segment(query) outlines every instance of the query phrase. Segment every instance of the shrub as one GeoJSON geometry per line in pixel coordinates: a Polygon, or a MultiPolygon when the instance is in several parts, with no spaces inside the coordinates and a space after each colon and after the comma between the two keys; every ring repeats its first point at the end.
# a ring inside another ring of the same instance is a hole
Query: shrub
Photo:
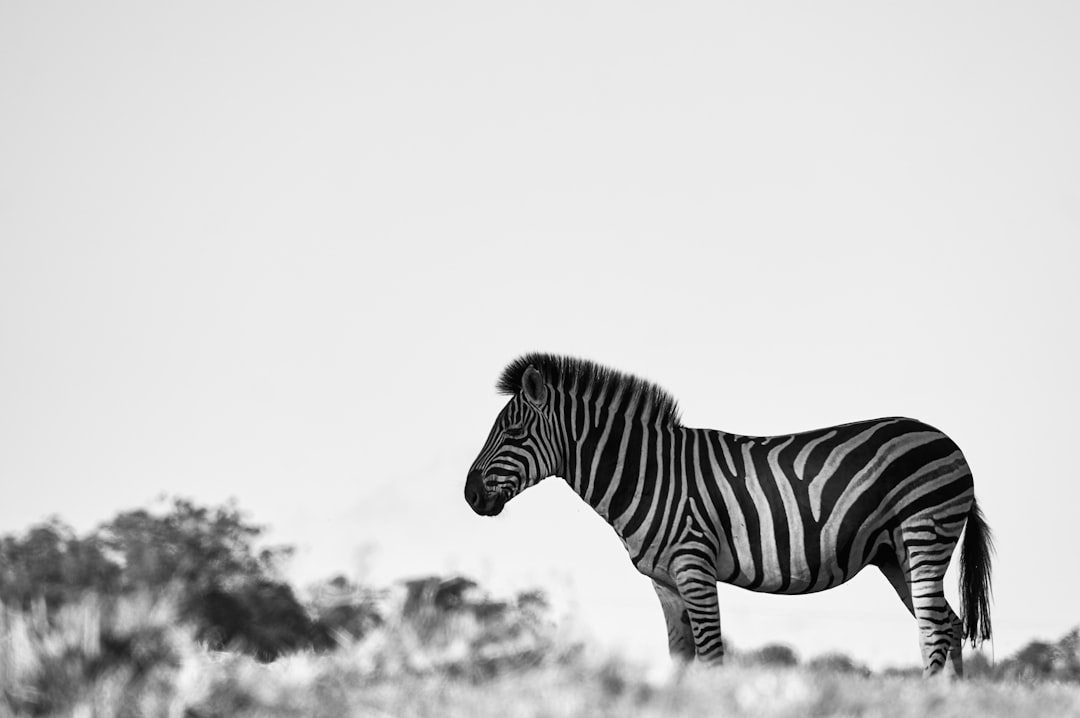
{"type": "Polygon", "coordinates": [[[757,665],[786,667],[795,666],[799,663],[797,653],[789,646],[782,644],[769,644],[744,656],[743,660],[747,663],[757,665]]]}
{"type": "Polygon", "coordinates": [[[872,673],[866,665],[856,661],[846,654],[834,652],[816,656],[808,661],[805,665],[812,671],[862,675],[867,676],[872,673]]]}
{"type": "Polygon", "coordinates": [[[145,594],[112,600],[90,594],[51,613],[39,602],[28,612],[0,606],[0,708],[8,713],[39,715],[66,712],[81,704],[99,715],[136,716],[160,714],[174,697],[175,675],[193,646],[190,631],[176,625],[171,599],[154,600],[145,594]]]}
{"type": "Polygon", "coordinates": [[[0,602],[27,609],[35,600],[42,600],[47,611],[55,611],[88,592],[106,595],[167,592],[176,596],[180,619],[194,624],[199,638],[215,648],[232,647],[266,660],[300,648],[325,648],[333,644],[329,631],[313,622],[289,585],[277,578],[278,563],[292,552],[287,547],[254,548],[264,529],[249,522],[235,506],[204,507],[176,498],[163,514],[142,509],[124,512],[84,537],[76,536],[71,528],[56,518],[30,528],[25,535],[0,537],[0,602]]]}

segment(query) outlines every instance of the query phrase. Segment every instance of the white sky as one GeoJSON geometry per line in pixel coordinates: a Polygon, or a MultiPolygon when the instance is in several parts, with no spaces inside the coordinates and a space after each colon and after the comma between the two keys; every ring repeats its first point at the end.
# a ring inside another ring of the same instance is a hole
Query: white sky
{"type": "MultiPolygon", "coordinates": [[[[344,569],[382,582],[408,574],[463,570],[496,587],[541,586],[577,605],[581,623],[603,643],[644,658],[666,656],[664,621],[649,582],[635,573],[613,532],[558,480],[548,480],[489,521],[472,515],[461,496],[465,474],[503,401],[492,388],[503,364],[534,348],[589,357],[655,380],[679,398],[687,424],[757,434],[789,432],[875,416],[911,414],[952,434],[974,467],[977,495],[998,540],[994,617],[999,657],[1037,636],[1055,638],[1079,622],[1074,534],[1080,477],[1076,469],[1080,201],[1080,6],[1074,3],[480,3],[0,2],[0,532],[18,531],[54,512],[84,529],[166,492],[214,503],[233,496],[280,540],[300,547],[292,572],[301,583],[344,569]]],[[[847,586],[809,598],[770,597],[721,586],[724,628],[735,646],[790,642],[805,656],[840,648],[876,664],[918,662],[915,625],[881,577],[868,572],[847,586]]]]}

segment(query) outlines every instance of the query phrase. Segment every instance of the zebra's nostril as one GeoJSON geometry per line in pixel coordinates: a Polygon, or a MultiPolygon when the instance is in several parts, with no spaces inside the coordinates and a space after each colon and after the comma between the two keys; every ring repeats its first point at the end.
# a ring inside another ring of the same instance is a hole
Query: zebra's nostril
{"type": "Polygon", "coordinates": [[[465,483],[464,494],[465,499],[470,506],[475,510],[479,508],[483,503],[482,478],[482,472],[474,470],[470,472],[465,483]]]}
{"type": "Polygon", "coordinates": [[[471,487],[467,487],[465,490],[465,498],[469,505],[473,507],[476,507],[480,500],[480,496],[478,491],[471,487]]]}

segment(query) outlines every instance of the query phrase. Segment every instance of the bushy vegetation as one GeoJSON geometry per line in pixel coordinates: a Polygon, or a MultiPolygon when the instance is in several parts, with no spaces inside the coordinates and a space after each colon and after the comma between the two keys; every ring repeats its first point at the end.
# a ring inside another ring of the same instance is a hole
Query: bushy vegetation
{"type": "Polygon", "coordinates": [[[0,716],[159,716],[194,718],[237,716],[742,716],[867,715],[881,716],[962,715],[1080,715],[1080,633],[1073,631],[1057,642],[1035,642],[994,666],[976,652],[966,662],[971,681],[956,685],[922,682],[916,668],[873,677],[867,668],[841,653],[813,657],[804,662],[789,646],[773,645],[737,653],[722,671],[693,667],[657,677],[611,656],[597,655],[559,634],[543,594],[534,590],[496,599],[468,578],[429,576],[375,590],[338,575],[299,593],[278,576],[278,564],[289,552],[283,547],[255,550],[263,529],[252,525],[233,507],[205,508],[177,500],[164,512],[129,511],[82,537],[56,519],[0,540],[0,716]]]}
{"type": "Polygon", "coordinates": [[[1032,641],[1016,653],[995,666],[990,666],[984,657],[973,664],[973,674],[1011,680],[1053,680],[1073,682],[1080,684],[1080,628],[1075,628],[1056,642],[1032,641]]]}
{"type": "Polygon", "coordinates": [[[68,603],[50,614],[42,601],[34,604],[29,611],[0,606],[0,715],[75,715],[116,716],[174,715],[170,708],[179,698],[181,669],[202,649],[195,643],[192,629],[177,621],[172,598],[155,599],[146,594],[108,601],[89,593],[77,602],[68,603]]]}
{"type": "Polygon", "coordinates": [[[170,718],[341,717],[405,718],[698,716],[703,715],[783,717],[836,715],[894,717],[1051,715],[1080,717],[1080,687],[1068,684],[971,681],[951,684],[900,677],[880,677],[801,667],[735,663],[719,671],[696,668],[657,677],[615,658],[591,656],[587,651],[560,649],[542,619],[537,622],[531,608],[508,601],[491,624],[471,611],[444,609],[424,598],[419,614],[397,613],[360,639],[345,641],[329,652],[300,651],[267,663],[240,653],[210,651],[196,641],[192,630],[176,620],[169,598],[130,595],[110,601],[86,597],[47,618],[40,609],[0,611],[0,716],[138,716],[170,718]],[[432,617],[445,610],[452,614],[433,622],[432,617]],[[513,638],[501,639],[508,628],[513,638]]]}
{"type": "Polygon", "coordinates": [[[364,604],[351,607],[352,614],[332,613],[312,615],[296,596],[293,587],[279,577],[279,563],[292,552],[288,547],[254,548],[264,529],[249,522],[235,506],[202,507],[178,498],[163,514],[141,509],[122,513],[85,536],[77,536],[69,526],[55,518],[29,529],[24,536],[7,536],[0,539],[0,603],[26,609],[37,600],[50,614],[88,594],[113,597],[141,593],[173,595],[179,618],[194,627],[196,638],[212,648],[240,650],[265,660],[300,649],[325,649],[331,647],[335,630],[355,632],[370,624],[354,613],[364,610],[364,604]],[[346,621],[348,625],[335,625],[334,620],[346,621]]]}

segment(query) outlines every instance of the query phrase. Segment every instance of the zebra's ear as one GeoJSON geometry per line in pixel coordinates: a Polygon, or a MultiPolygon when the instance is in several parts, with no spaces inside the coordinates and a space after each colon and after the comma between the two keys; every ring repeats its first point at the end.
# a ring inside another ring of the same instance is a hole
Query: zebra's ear
{"type": "Polygon", "coordinates": [[[528,402],[537,408],[541,408],[546,402],[547,398],[547,388],[542,375],[539,371],[530,365],[525,371],[522,377],[522,394],[528,402]]]}

